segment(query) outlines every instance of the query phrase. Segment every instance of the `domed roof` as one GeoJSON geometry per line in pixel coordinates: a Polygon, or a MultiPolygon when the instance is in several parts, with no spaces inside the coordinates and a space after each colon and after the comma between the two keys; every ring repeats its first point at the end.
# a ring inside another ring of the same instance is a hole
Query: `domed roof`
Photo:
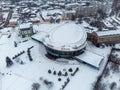
{"type": "Polygon", "coordinates": [[[68,24],[65,24],[55,28],[48,33],[48,35],[43,39],[46,41],[42,42],[47,46],[54,49],[59,50],[70,51],[68,50],[73,51],[85,47],[85,46],[87,35],[84,29],[85,28],[83,28],[76,24],[66,23],[68,24]]]}
{"type": "Polygon", "coordinates": [[[63,26],[55,30],[53,30],[50,34],[50,38],[54,43],[67,44],[75,43],[79,41],[82,37],[83,35],[83,31],[81,30],[80,29],[77,25],[73,25],[69,24],[64,26],[63,26]]]}

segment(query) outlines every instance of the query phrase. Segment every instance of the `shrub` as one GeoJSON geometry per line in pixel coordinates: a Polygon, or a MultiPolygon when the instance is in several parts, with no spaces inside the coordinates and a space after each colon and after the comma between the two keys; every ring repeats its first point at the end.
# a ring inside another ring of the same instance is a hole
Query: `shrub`
{"type": "Polygon", "coordinates": [[[71,68],[70,67],[68,71],[71,72],[74,70],[71,68]]]}
{"type": "Polygon", "coordinates": [[[54,70],[53,75],[56,75],[56,71],[55,72],[54,70]]]}
{"type": "Polygon", "coordinates": [[[104,77],[106,77],[110,75],[109,67],[108,69],[107,67],[104,71],[104,77]]]}
{"type": "Polygon", "coordinates": [[[65,76],[68,76],[68,74],[69,73],[65,72],[65,76]]]}
{"type": "Polygon", "coordinates": [[[7,55],[6,60],[6,66],[9,67],[13,65],[13,62],[7,55]]]}
{"type": "Polygon", "coordinates": [[[33,83],[32,86],[32,90],[38,90],[40,88],[40,84],[38,83],[33,83]]]}
{"type": "Polygon", "coordinates": [[[103,82],[103,84],[99,82],[98,81],[93,89],[94,90],[106,90],[106,86],[103,82]]]}
{"type": "Polygon", "coordinates": [[[50,75],[52,73],[50,69],[49,68],[48,72],[50,75]]]}
{"type": "Polygon", "coordinates": [[[61,78],[58,78],[58,81],[61,81],[61,78]]]}
{"type": "Polygon", "coordinates": [[[61,76],[62,74],[62,72],[60,70],[58,73],[58,76],[61,76]]]}
{"type": "Polygon", "coordinates": [[[119,64],[111,63],[111,68],[113,71],[114,72],[119,72],[119,64]]]}
{"type": "Polygon", "coordinates": [[[115,89],[117,85],[116,82],[112,82],[109,87],[111,90],[114,90],[115,89]]]}

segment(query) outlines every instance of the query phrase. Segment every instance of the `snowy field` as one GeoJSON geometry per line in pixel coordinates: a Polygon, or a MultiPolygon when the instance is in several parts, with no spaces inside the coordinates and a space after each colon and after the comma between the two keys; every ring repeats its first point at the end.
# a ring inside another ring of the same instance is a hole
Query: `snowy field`
{"type": "Polygon", "coordinates": [[[93,90],[120,90],[120,62],[119,64],[120,60],[120,49],[119,51],[120,45],[118,44],[116,44],[115,48],[116,46],[116,48],[112,50],[109,60],[106,67],[105,68],[102,75],[99,77],[99,80],[96,84],[96,88],[93,90]]]}
{"type": "Polygon", "coordinates": [[[118,65],[112,62],[109,62],[107,66],[108,67],[106,67],[101,79],[100,79],[98,83],[97,81],[97,88],[94,90],[120,90],[120,65],[118,65]]]}
{"type": "MultiPolygon", "coordinates": [[[[0,49],[1,53],[0,54],[0,84],[1,82],[0,90],[31,90],[33,82],[34,83],[39,83],[40,85],[40,90],[61,90],[62,86],[67,80],[68,77],[70,81],[69,82],[64,89],[65,90],[91,90],[93,89],[93,85],[97,79],[97,78],[101,73],[108,59],[107,59],[111,49],[110,47],[100,48],[98,48],[94,46],[89,42],[88,43],[86,49],[92,52],[100,55],[104,57],[104,59],[101,66],[99,70],[86,64],[80,63],[74,60],[69,60],[69,61],[65,59],[59,59],[59,61],[68,61],[67,63],[59,62],[52,60],[49,59],[45,56],[46,52],[44,46],[39,43],[35,41],[30,38],[26,38],[28,39],[28,41],[24,41],[24,39],[18,38],[17,33],[17,28],[14,30],[12,30],[12,28],[8,34],[6,27],[6,35],[2,35],[0,39],[0,49]],[[11,58],[14,63],[10,68],[6,67],[6,63],[5,61],[7,56],[11,58]],[[44,81],[46,79],[54,83],[53,87],[49,89],[43,82],[41,79],[41,77],[44,81]],[[34,46],[31,50],[31,55],[33,59],[33,61],[30,61],[28,56],[27,53],[27,49],[32,46],[34,46]],[[25,53],[15,59],[12,59],[14,56],[21,52],[21,51],[25,51],[25,53]],[[70,75],[76,70],[77,67],[79,69],[75,75],[74,76],[70,75]],[[15,40],[18,44],[17,47],[14,47],[14,42],[15,40]],[[60,70],[62,73],[62,75],[57,75],[60,70]],[[12,33],[10,38],[8,38],[9,33],[12,33]],[[69,72],[69,70],[71,67],[73,71],[71,72],[69,72]],[[49,68],[51,70],[51,74],[48,73],[49,68]],[[64,76],[65,72],[67,72],[67,76],[64,76]],[[54,71],[56,71],[56,75],[53,74],[54,71]],[[19,63],[23,60],[23,64],[19,63]],[[61,81],[57,80],[60,79],[61,79],[61,81]]],[[[42,24],[40,25],[36,26],[35,24],[34,29],[38,31],[43,31],[48,32],[58,24],[42,24]]]]}
{"type": "MultiPolygon", "coordinates": [[[[115,16],[109,16],[108,14],[107,18],[101,21],[105,13],[101,12],[102,9],[109,14],[110,9],[112,2],[105,0],[105,3],[97,2],[93,3],[88,1],[75,0],[71,3],[68,3],[69,0],[64,0],[51,2],[50,0],[38,0],[38,2],[27,0],[31,2],[21,1],[13,8],[12,18],[8,21],[9,23],[18,20],[18,24],[25,22],[32,22],[33,24],[33,31],[35,34],[30,37],[22,38],[20,37],[19,26],[12,28],[7,27],[7,28],[0,29],[0,90],[120,90],[120,65],[115,63],[118,59],[120,62],[120,50],[111,53],[113,54],[112,60],[108,60],[110,54],[114,47],[107,45],[106,47],[105,45],[98,47],[94,46],[90,41],[86,41],[87,36],[87,32],[90,33],[98,31],[107,30],[114,27],[118,31],[117,34],[118,34],[120,27],[120,19],[115,16]],[[80,50],[84,50],[84,53],[81,54],[70,59],[58,58],[54,60],[49,58],[53,56],[49,56],[45,49],[44,45],[53,46],[53,49],[67,51],[66,48],[60,48],[63,47],[69,47],[69,52],[73,47],[76,51],[80,50]],[[14,63],[9,66],[7,61],[9,59],[14,63]],[[79,29],[77,26],[77,30],[73,24],[81,27],[79,29]],[[40,89],[33,89],[33,87],[37,87],[40,89]],[[87,13],[91,13],[89,18],[87,13]],[[105,23],[105,27],[102,26],[102,21],[104,25],[105,23]],[[61,27],[66,25],[66,27],[61,28],[61,27]],[[51,41],[56,41],[52,43],[51,41]],[[43,42],[41,43],[37,41],[43,42]],[[78,2],[79,1],[79,5],[78,2]]],[[[7,0],[3,0],[0,4],[6,7],[11,7],[10,11],[12,10],[12,6],[7,5],[7,2],[3,2],[7,0]]],[[[3,17],[6,21],[9,12],[3,12],[3,17]]],[[[114,48],[120,49],[120,44],[116,44],[114,48]]],[[[27,23],[22,26],[22,28],[27,26],[27,23]]],[[[26,30],[23,34],[27,34],[26,30]]],[[[4,8],[7,9],[9,8],[4,8]]]]}

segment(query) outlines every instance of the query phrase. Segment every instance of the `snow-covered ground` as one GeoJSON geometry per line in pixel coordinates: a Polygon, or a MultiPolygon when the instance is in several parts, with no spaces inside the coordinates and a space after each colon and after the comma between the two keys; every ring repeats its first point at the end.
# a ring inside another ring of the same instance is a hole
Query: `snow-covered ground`
{"type": "MultiPolygon", "coordinates": [[[[1,50],[0,57],[0,82],[2,85],[0,90],[31,90],[31,87],[32,83],[36,82],[40,83],[40,90],[49,90],[46,86],[40,79],[41,77],[44,79],[46,79],[53,82],[54,84],[53,88],[50,89],[53,90],[60,90],[60,89],[68,77],[70,80],[70,81],[65,88],[65,90],[80,90],[78,89],[85,90],[92,90],[93,86],[93,84],[97,79],[97,78],[101,73],[107,61],[108,54],[110,53],[111,48],[109,47],[102,48],[98,48],[94,46],[89,42],[88,43],[86,49],[94,53],[98,54],[104,57],[104,59],[101,66],[99,70],[92,67],[88,65],[81,63],[78,62],[74,60],[73,61],[69,60],[68,63],[59,63],[59,62],[48,59],[45,55],[46,53],[44,46],[39,43],[35,41],[30,38],[28,38],[28,41],[24,42],[23,41],[23,40],[18,38],[17,34],[18,28],[17,28],[14,30],[11,29],[9,33],[11,33],[11,37],[9,38],[8,39],[8,35],[2,35],[2,37],[0,39],[0,52],[1,50]],[[14,65],[9,68],[6,67],[6,64],[5,59],[6,61],[6,56],[8,56],[12,59],[14,63],[14,65]],[[68,76],[61,76],[50,74],[48,74],[48,70],[51,69],[52,73],[55,71],[58,73],[60,70],[63,74],[66,72],[68,72],[68,76]],[[29,61],[29,59],[27,53],[27,49],[32,46],[34,46],[35,47],[31,49],[31,53],[33,60],[34,61],[29,61]],[[78,66],[79,70],[75,75],[76,76],[71,76],[71,72],[68,71],[69,68],[73,68],[73,73],[78,66]],[[11,58],[16,55],[23,50],[25,51],[25,53],[14,60],[11,58]],[[14,42],[15,40],[18,44],[18,46],[16,47],[14,47],[14,42]],[[21,60],[25,63],[22,65],[18,62],[15,62],[19,60],[20,62],[21,60]],[[58,81],[58,78],[61,78],[61,81],[58,81]]],[[[38,25],[34,25],[34,29],[35,29],[38,31],[43,31],[48,32],[54,27],[58,25],[56,24],[42,24],[38,25]]],[[[59,59],[59,61],[62,60],[62,61],[67,59],[59,59]]]]}
{"type": "Polygon", "coordinates": [[[118,65],[112,62],[109,62],[106,68],[105,69],[105,70],[102,76],[101,80],[99,80],[99,81],[98,84],[99,82],[98,86],[99,90],[120,90],[120,76],[119,78],[120,74],[120,65],[118,65]]]}
{"type": "MultiPolygon", "coordinates": [[[[75,25],[75,21],[65,20],[63,19],[70,18],[71,15],[66,15],[69,14],[75,14],[75,10],[68,10],[57,9],[51,7],[47,7],[49,6],[48,3],[50,4],[49,0],[48,0],[46,4],[42,5],[42,3],[39,3],[40,7],[36,8],[31,7],[31,9],[29,8],[24,8],[20,11],[23,13],[29,13],[29,14],[33,13],[32,18],[31,16],[30,20],[28,18],[24,18],[26,22],[31,21],[34,22],[33,28],[36,34],[35,37],[40,38],[39,41],[46,41],[42,39],[40,39],[44,37],[53,30],[55,32],[50,34],[54,37],[49,38],[47,39],[57,41],[70,44],[69,46],[74,42],[81,40],[79,43],[80,43],[85,40],[86,44],[86,49],[84,53],[80,56],[78,57],[82,60],[77,60],[76,58],[72,59],[59,58],[55,60],[52,60],[47,57],[45,47],[40,43],[34,40],[30,37],[26,38],[22,38],[18,36],[19,32],[19,27],[12,28],[8,28],[0,29],[0,90],[33,90],[32,87],[33,83],[39,83],[40,85],[40,89],[38,90],[63,90],[62,88],[69,79],[69,83],[65,86],[64,90],[93,90],[94,86],[96,85],[96,81],[99,80],[98,78],[102,73],[105,68],[105,71],[102,76],[102,78],[99,82],[101,86],[99,86],[98,85],[99,90],[120,90],[120,65],[113,64],[114,61],[108,63],[106,69],[105,66],[108,61],[108,58],[111,51],[111,47],[109,46],[97,47],[95,46],[90,42],[83,38],[82,30],[79,34],[77,30],[76,33],[74,33],[75,26],[72,26],[73,22],[75,25]],[[12,60],[14,64],[10,67],[6,67],[6,57],[8,57],[12,60]],[[51,88],[47,88],[49,87],[45,84],[44,80],[47,80],[52,82],[53,83],[53,87],[51,88]],[[34,47],[30,50],[31,56],[33,60],[31,62],[28,53],[28,49],[32,46],[34,47]],[[24,52],[26,52],[14,59],[12,58],[24,51],[24,52]],[[71,25],[67,25],[66,28],[62,28],[62,30],[60,27],[65,25],[66,23],[71,25]],[[47,8],[45,8],[49,10],[42,10],[42,6],[47,8]],[[60,18],[60,22],[56,23],[58,18],[58,21],[60,18]],[[17,47],[15,47],[15,43],[17,43],[17,47]],[[93,67],[92,66],[94,66],[97,65],[97,68],[93,67]],[[74,31],[69,30],[73,28],[74,31]],[[61,76],[59,73],[60,71],[62,74],[61,76]],[[53,22],[52,19],[56,19],[53,22]],[[35,22],[39,22],[36,24],[35,26],[35,22]],[[72,73],[76,72],[75,75],[72,73]],[[87,64],[91,64],[91,66],[90,65],[87,64]],[[55,9],[53,10],[50,9],[55,9]]],[[[81,27],[82,28],[81,30],[85,29],[85,31],[91,33],[100,30],[96,27],[92,27],[89,23],[95,19],[89,16],[88,21],[83,19],[80,22],[76,21],[77,25],[81,27]]],[[[111,28],[111,27],[115,26],[116,30],[117,30],[117,34],[119,33],[120,25],[120,18],[115,17],[117,16],[111,16],[102,21],[106,24],[105,25],[111,28]]],[[[21,7],[18,4],[13,10],[12,18],[9,22],[17,19],[21,16],[19,12],[17,12],[17,8],[21,7]]],[[[114,54],[117,58],[118,59],[120,59],[120,55],[119,51],[115,51],[114,54]]],[[[8,13],[8,12],[3,12],[3,18],[7,19],[8,13]]],[[[120,49],[120,44],[116,44],[114,48],[120,49]]],[[[60,3],[61,7],[65,5],[64,3],[60,3]]],[[[56,43],[56,47],[57,46],[61,45],[57,42],[56,43]]],[[[103,30],[109,30],[104,28],[103,28],[103,30]]],[[[17,23],[19,23],[23,20],[21,20],[17,23]]],[[[23,25],[26,27],[27,25],[28,24],[23,25]]],[[[63,2],[67,0],[62,0],[63,2]]],[[[84,0],[83,3],[85,4],[84,0]]],[[[77,3],[76,6],[78,6],[77,3]]]]}

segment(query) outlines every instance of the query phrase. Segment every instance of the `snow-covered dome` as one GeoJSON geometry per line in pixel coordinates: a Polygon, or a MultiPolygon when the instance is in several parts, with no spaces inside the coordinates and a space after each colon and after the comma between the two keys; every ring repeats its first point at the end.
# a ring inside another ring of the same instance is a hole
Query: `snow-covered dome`
{"type": "Polygon", "coordinates": [[[83,28],[76,24],[67,23],[67,24],[62,25],[58,27],[56,27],[48,33],[44,39],[44,45],[50,48],[52,48],[56,50],[69,51],[74,51],[79,50],[85,47],[86,45],[86,41],[87,35],[84,29],[85,28],[83,28]]]}
{"type": "Polygon", "coordinates": [[[80,29],[77,27],[72,26],[74,25],[67,25],[69,26],[66,25],[62,27],[57,29],[57,30],[52,31],[50,34],[50,38],[54,43],[67,44],[76,43],[77,42],[82,38],[83,34],[82,30],[78,30],[80,29]]]}

